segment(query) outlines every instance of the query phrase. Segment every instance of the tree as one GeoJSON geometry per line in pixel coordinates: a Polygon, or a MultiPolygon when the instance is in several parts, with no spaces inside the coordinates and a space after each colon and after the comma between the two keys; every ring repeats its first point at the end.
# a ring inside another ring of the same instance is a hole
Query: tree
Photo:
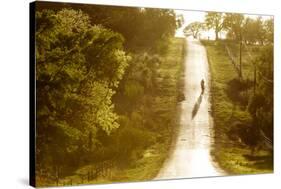
{"type": "MultiPolygon", "coordinates": [[[[36,171],[41,172],[41,170],[51,175],[57,175],[61,178],[75,171],[80,166],[98,164],[105,160],[114,161],[118,167],[118,160],[122,160],[126,166],[130,159],[132,163],[145,149],[154,142],[155,136],[159,131],[153,131],[157,126],[165,128],[166,123],[153,123],[160,118],[151,113],[156,109],[151,106],[151,102],[157,94],[158,68],[162,61],[161,50],[166,50],[167,45],[174,34],[175,28],[180,27],[181,21],[172,10],[166,10],[125,7],[121,7],[75,4],[60,4],[60,6],[47,2],[39,2],[36,14],[36,85],[37,109],[36,122],[37,134],[36,171]],[[133,143],[127,144],[131,139],[135,139],[133,143]],[[126,55],[125,51],[130,52],[130,56],[126,55]],[[45,4],[49,4],[44,9],[45,4]]],[[[52,177],[47,176],[48,182],[53,183],[52,177]]]]}
{"type": "Polygon", "coordinates": [[[227,30],[228,31],[228,35],[229,37],[234,39],[238,41],[242,40],[242,29],[244,22],[244,16],[242,14],[234,13],[226,13],[223,20],[223,28],[227,30]]]}
{"type": "Polygon", "coordinates": [[[174,36],[177,25],[175,12],[173,10],[165,9],[153,9],[149,8],[151,9],[143,9],[141,12],[141,23],[139,27],[138,32],[136,35],[137,36],[135,43],[137,46],[141,46],[147,48],[145,49],[150,49],[155,52],[162,53],[166,51],[167,49],[168,41],[167,39],[173,36],[174,36]]]}
{"type": "Polygon", "coordinates": [[[252,116],[253,120],[253,125],[257,130],[262,131],[269,140],[273,141],[273,102],[274,98],[273,93],[273,88],[274,84],[273,79],[273,45],[268,45],[261,50],[260,54],[255,61],[256,66],[257,64],[258,79],[255,85],[256,90],[251,99],[248,106],[248,110],[252,116]]]}
{"type": "Polygon", "coordinates": [[[246,44],[253,44],[257,42],[257,35],[256,31],[260,28],[258,28],[256,23],[255,20],[248,17],[248,18],[245,19],[245,23],[243,29],[243,40],[244,40],[246,44]]]}
{"type": "Polygon", "coordinates": [[[91,25],[102,25],[103,27],[119,33],[124,37],[124,47],[128,50],[134,52],[138,50],[144,50],[150,49],[153,51],[162,51],[168,46],[165,43],[166,39],[174,35],[175,29],[181,26],[182,22],[182,18],[180,17],[177,18],[175,12],[169,9],[161,9],[126,7],[95,5],[90,6],[85,4],[61,4],[57,7],[57,3],[47,2],[38,2],[40,9],[38,10],[44,10],[50,8],[57,10],[61,10],[63,8],[71,8],[78,11],[81,10],[87,14],[88,14],[91,25]]]}
{"type": "Polygon", "coordinates": [[[191,23],[184,28],[184,33],[187,35],[191,35],[194,37],[192,38],[197,38],[200,31],[201,30],[203,29],[203,23],[199,22],[193,22],[191,23]]]}
{"type": "Polygon", "coordinates": [[[208,12],[206,15],[205,20],[206,25],[208,29],[214,29],[216,38],[217,41],[219,39],[219,35],[218,37],[219,32],[223,29],[223,14],[221,13],[212,12],[208,12]]]}
{"type": "Polygon", "coordinates": [[[245,20],[243,28],[243,40],[247,43],[255,43],[264,44],[265,41],[267,36],[266,31],[265,23],[263,22],[261,17],[259,17],[256,19],[252,19],[248,17],[245,20]]]}
{"type": "Polygon", "coordinates": [[[274,22],[273,18],[271,18],[269,19],[264,22],[265,34],[265,39],[267,42],[272,44],[274,39],[274,22]]]}
{"type": "Polygon", "coordinates": [[[243,35],[242,37],[243,30],[242,32],[244,17],[242,14],[232,13],[226,13],[224,17],[223,24],[223,28],[228,31],[227,35],[229,39],[230,38],[233,39],[239,42],[240,45],[239,50],[239,76],[241,80],[243,76],[242,67],[242,40],[243,35]]]}
{"type": "Polygon", "coordinates": [[[177,28],[183,27],[182,26],[184,22],[184,17],[181,13],[179,16],[178,14],[176,18],[176,22],[177,28]]]}
{"type": "Polygon", "coordinates": [[[114,106],[111,101],[119,82],[122,78],[130,59],[122,49],[123,39],[121,35],[98,26],[92,26],[88,16],[81,11],[77,11],[70,9],[63,9],[57,12],[46,10],[40,12],[36,12],[36,113],[36,157],[39,164],[37,170],[43,169],[46,171],[56,171],[51,175],[58,175],[62,167],[70,161],[70,156],[76,153],[80,156],[96,147],[99,142],[95,136],[100,129],[109,134],[115,129],[119,127],[117,120],[118,116],[114,111],[114,106]]]}
{"type": "Polygon", "coordinates": [[[256,26],[256,30],[257,42],[258,40],[259,44],[264,45],[265,40],[266,36],[266,32],[264,24],[264,22],[261,17],[258,17],[255,21],[256,26]]]}

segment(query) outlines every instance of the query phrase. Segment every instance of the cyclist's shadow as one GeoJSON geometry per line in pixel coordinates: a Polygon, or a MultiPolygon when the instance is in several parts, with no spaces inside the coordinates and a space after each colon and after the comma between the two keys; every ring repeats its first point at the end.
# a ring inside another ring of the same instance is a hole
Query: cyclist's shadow
{"type": "Polygon", "coordinates": [[[201,104],[204,92],[204,89],[203,89],[194,106],[192,112],[192,120],[196,115],[197,114],[201,104]]]}

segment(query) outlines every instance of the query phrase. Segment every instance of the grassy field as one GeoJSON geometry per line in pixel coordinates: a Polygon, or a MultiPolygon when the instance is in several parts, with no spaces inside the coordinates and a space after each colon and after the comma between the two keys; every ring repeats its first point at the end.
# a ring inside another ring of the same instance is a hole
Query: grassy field
{"type": "MultiPolygon", "coordinates": [[[[252,91],[252,89],[246,90],[242,96],[245,96],[244,102],[241,98],[241,103],[233,100],[239,92],[232,88],[231,83],[237,79],[238,75],[225,48],[226,43],[235,57],[239,57],[239,48],[237,44],[220,41],[217,42],[213,41],[202,41],[206,48],[211,72],[211,83],[212,113],[214,118],[215,142],[212,154],[223,169],[227,171],[230,174],[245,174],[268,173],[273,172],[273,158],[266,150],[260,150],[253,155],[249,147],[239,142],[233,142],[228,135],[234,122],[248,123],[252,120],[247,110],[247,98],[252,91]]],[[[243,49],[243,79],[253,80],[253,68],[251,60],[256,56],[255,51],[255,47],[249,47],[249,49],[243,49]],[[252,54],[253,57],[250,57],[247,51],[252,54]]]]}
{"type": "Polygon", "coordinates": [[[162,62],[159,66],[157,74],[157,94],[153,97],[154,99],[151,108],[158,117],[155,126],[162,124],[162,125],[166,124],[168,126],[164,129],[160,130],[155,133],[157,135],[157,139],[155,143],[144,150],[143,154],[133,162],[131,162],[130,166],[122,169],[115,167],[109,170],[110,172],[110,176],[101,176],[93,180],[88,181],[86,176],[87,172],[91,169],[91,165],[82,167],[76,171],[76,174],[65,178],[60,181],[61,185],[91,184],[138,181],[151,180],[156,176],[169,154],[170,147],[174,138],[176,129],[178,125],[177,118],[179,114],[178,109],[178,102],[181,95],[182,88],[183,86],[181,80],[183,72],[183,64],[185,53],[184,47],[185,43],[184,38],[172,38],[167,54],[162,58],[162,62]],[[169,121],[169,125],[165,123],[169,121]]]}

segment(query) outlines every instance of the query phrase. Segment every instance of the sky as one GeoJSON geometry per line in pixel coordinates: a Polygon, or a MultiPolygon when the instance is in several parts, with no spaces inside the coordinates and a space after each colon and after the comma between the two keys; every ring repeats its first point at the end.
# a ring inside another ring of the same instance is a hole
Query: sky
{"type": "MultiPolygon", "coordinates": [[[[177,30],[175,36],[178,37],[184,37],[183,30],[187,25],[191,23],[196,21],[203,22],[204,22],[205,18],[206,12],[200,11],[193,11],[179,10],[175,10],[176,14],[179,15],[183,15],[184,19],[184,22],[182,27],[178,29],[177,30]]],[[[203,38],[207,38],[209,37],[211,39],[215,38],[215,35],[213,31],[204,31],[206,32],[201,32],[201,37],[203,38]]]]}
{"type": "MultiPolygon", "coordinates": [[[[195,21],[204,22],[205,18],[206,12],[202,11],[195,11],[179,10],[175,10],[177,16],[178,15],[183,15],[184,19],[184,22],[182,27],[178,29],[177,30],[175,34],[176,37],[184,37],[183,30],[187,25],[195,21]]],[[[208,30],[210,31],[206,31],[200,32],[200,38],[208,39],[215,39],[215,34],[214,30],[208,30]]],[[[254,19],[259,17],[260,16],[265,20],[271,18],[271,16],[252,15],[249,15],[245,14],[246,17],[250,17],[254,19]]],[[[220,38],[224,38],[226,36],[226,32],[221,32],[219,35],[220,38]]]]}

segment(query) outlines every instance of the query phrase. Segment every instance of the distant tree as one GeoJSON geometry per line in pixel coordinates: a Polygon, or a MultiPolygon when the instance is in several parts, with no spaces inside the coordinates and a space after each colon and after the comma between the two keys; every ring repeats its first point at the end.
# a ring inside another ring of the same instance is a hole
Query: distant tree
{"type": "Polygon", "coordinates": [[[265,32],[265,40],[269,43],[273,43],[274,37],[274,22],[273,18],[271,18],[269,19],[264,22],[265,32]]]}
{"type": "Polygon", "coordinates": [[[257,42],[257,32],[260,28],[258,27],[257,22],[253,19],[248,17],[248,18],[245,19],[245,23],[243,27],[243,39],[247,44],[249,44],[247,43],[252,44],[257,42]]]}
{"type": "Polygon", "coordinates": [[[246,18],[243,27],[243,40],[247,43],[256,43],[263,44],[265,40],[266,36],[266,33],[264,23],[261,18],[261,17],[256,18],[258,19],[246,18]]]}
{"type": "Polygon", "coordinates": [[[204,28],[203,23],[199,22],[193,22],[191,23],[184,28],[184,33],[187,35],[191,35],[195,38],[197,38],[199,33],[203,28],[203,26],[204,28]]]}
{"type": "Polygon", "coordinates": [[[262,17],[258,17],[255,21],[256,27],[256,32],[257,40],[259,43],[259,44],[263,45],[265,43],[266,37],[266,33],[265,24],[263,20],[262,21],[262,17]]]}
{"type": "Polygon", "coordinates": [[[222,13],[211,12],[207,13],[207,14],[205,18],[205,22],[208,29],[214,29],[216,38],[217,41],[219,38],[219,34],[218,36],[219,32],[223,29],[223,15],[222,13]]]}
{"type": "Polygon", "coordinates": [[[228,31],[228,37],[233,38],[235,40],[240,40],[242,39],[242,35],[243,31],[242,30],[244,22],[244,18],[243,14],[233,13],[226,13],[223,20],[223,28],[228,31]]]}
{"type": "Polygon", "coordinates": [[[182,25],[184,22],[184,17],[181,13],[180,15],[177,15],[176,20],[177,28],[183,27],[182,26],[182,25]]]}

